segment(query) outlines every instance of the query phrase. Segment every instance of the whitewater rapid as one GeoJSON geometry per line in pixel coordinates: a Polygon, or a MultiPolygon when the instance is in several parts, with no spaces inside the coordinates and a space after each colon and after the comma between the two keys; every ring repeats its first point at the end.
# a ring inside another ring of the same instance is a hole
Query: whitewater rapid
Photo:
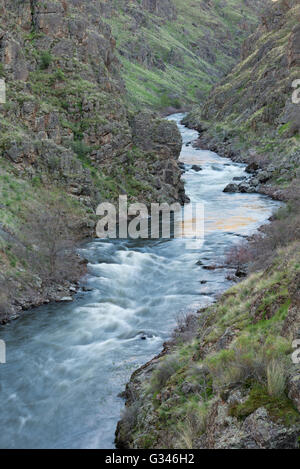
{"type": "Polygon", "coordinates": [[[113,448],[115,428],[124,404],[120,394],[133,371],[160,352],[163,342],[169,338],[180,312],[194,311],[210,303],[231,284],[224,269],[209,271],[196,263],[200,260],[206,265],[220,264],[227,249],[254,231],[271,216],[278,203],[264,196],[256,194],[223,194],[224,187],[235,177],[244,177],[244,167],[214,153],[195,149],[188,143],[197,138],[197,133],[180,125],[183,115],[177,114],[168,118],[177,122],[183,138],[183,146],[180,159],[185,163],[186,171],[183,176],[187,193],[192,202],[203,202],[205,209],[205,240],[201,249],[192,249],[189,241],[181,239],[92,241],[81,249],[81,254],[89,261],[88,274],[82,284],[87,291],[80,290],[72,304],[53,304],[24,313],[20,319],[0,329],[0,338],[6,341],[7,363],[0,366],[0,396],[1,400],[0,429],[0,448],[113,448]],[[193,164],[201,165],[202,171],[197,172],[192,169],[193,164]]]}

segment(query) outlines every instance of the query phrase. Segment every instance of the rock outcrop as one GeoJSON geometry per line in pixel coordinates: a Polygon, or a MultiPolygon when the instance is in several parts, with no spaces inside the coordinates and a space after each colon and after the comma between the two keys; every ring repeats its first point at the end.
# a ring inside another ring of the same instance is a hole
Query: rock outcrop
{"type": "Polygon", "coordinates": [[[184,122],[198,129],[201,134],[199,141],[200,147],[206,147],[238,161],[255,162],[264,170],[270,164],[276,167],[273,177],[282,184],[295,177],[299,163],[299,142],[300,120],[299,104],[294,98],[300,73],[299,50],[299,24],[300,6],[298,0],[281,0],[277,2],[270,2],[262,14],[261,23],[257,31],[245,41],[242,50],[242,60],[212,91],[206,102],[199,109],[195,108],[184,122]]]}
{"type": "MultiPolygon", "coordinates": [[[[10,233],[10,242],[0,234],[0,257],[3,264],[1,284],[9,283],[9,288],[3,288],[15,292],[13,308],[10,299],[2,302],[0,313],[9,318],[12,310],[18,310],[56,298],[54,286],[40,280],[36,286],[37,271],[25,251],[31,247],[18,249],[24,242],[24,224],[28,223],[30,205],[42,205],[53,196],[59,194],[65,219],[76,219],[76,234],[79,239],[93,234],[93,215],[99,202],[104,200],[115,201],[119,194],[127,194],[129,200],[143,202],[185,202],[184,187],[180,179],[181,171],[177,163],[181,145],[181,137],[175,123],[160,120],[156,115],[148,113],[139,116],[128,110],[125,85],[120,72],[121,68],[116,52],[116,43],[103,12],[103,4],[97,0],[22,1],[0,0],[1,23],[0,28],[0,76],[6,80],[7,102],[0,105],[0,158],[1,174],[0,189],[1,195],[0,214],[5,232],[10,233]]],[[[146,2],[145,6],[159,14],[164,11],[156,2],[146,2]]],[[[67,284],[64,296],[70,296],[67,284]]],[[[52,207],[43,205],[48,212],[52,207]]]]}
{"type": "Polygon", "coordinates": [[[119,0],[115,2],[101,2],[106,16],[117,42],[116,50],[123,66],[123,75],[126,81],[131,102],[136,106],[145,105],[151,108],[164,110],[166,112],[186,107],[207,95],[210,87],[236,63],[240,55],[242,39],[247,37],[257,24],[258,13],[262,5],[261,0],[251,0],[244,2],[237,0],[210,1],[176,0],[119,0]],[[187,87],[187,79],[191,85],[187,87]]]}
{"type": "MultiPolygon", "coordinates": [[[[3,17],[0,44],[0,57],[8,88],[7,105],[1,107],[3,122],[0,143],[4,156],[22,171],[36,174],[40,172],[51,181],[65,183],[68,191],[75,195],[87,194],[97,201],[97,190],[91,173],[94,169],[113,178],[123,186],[126,181],[126,161],[132,152],[134,137],[123,98],[125,90],[115,52],[115,41],[111,35],[110,28],[101,18],[101,9],[99,1],[70,1],[56,2],[13,2],[2,2],[3,17]],[[83,164],[83,157],[87,164],[83,164]]],[[[155,150],[164,154],[164,144],[168,145],[170,125],[161,123],[160,147],[155,150]]],[[[177,139],[177,150],[181,142],[179,133],[172,129],[172,137],[177,139]]],[[[173,188],[165,189],[166,198],[172,198],[173,188]]],[[[152,181],[145,171],[144,180],[151,187],[152,181]]],[[[178,151],[169,155],[176,160],[178,151]]],[[[145,128],[151,127],[151,116],[145,128]]],[[[134,178],[134,172],[129,176],[134,178]]]]}
{"type": "Polygon", "coordinates": [[[292,361],[292,340],[297,339],[300,323],[299,302],[295,290],[299,289],[299,276],[297,272],[297,263],[299,259],[299,242],[279,253],[272,266],[267,270],[254,274],[225,293],[213,307],[199,311],[198,317],[188,318],[185,327],[180,326],[170,342],[166,343],[163,352],[133,374],[125,390],[126,406],[116,432],[116,443],[118,448],[219,449],[291,449],[299,447],[300,416],[299,409],[299,366],[292,361]],[[265,319],[257,320],[263,314],[265,319]],[[266,313],[267,304],[270,314],[266,313]]]}

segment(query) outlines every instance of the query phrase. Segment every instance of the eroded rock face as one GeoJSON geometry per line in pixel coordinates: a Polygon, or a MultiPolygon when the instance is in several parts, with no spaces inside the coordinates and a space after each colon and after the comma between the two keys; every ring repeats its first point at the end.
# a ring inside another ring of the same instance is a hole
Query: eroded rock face
{"type": "MultiPolygon", "coordinates": [[[[201,448],[218,449],[289,449],[298,447],[298,439],[299,425],[288,427],[279,423],[275,423],[270,417],[267,410],[263,407],[259,408],[242,422],[239,421],[235,418],[228,416],[228,404],[217,401],[211,410],[208,419],[207,433],[199,443],[201,448]]],[[[241,396],[236,396],[235,400],[242,401],[241,396]]]]}
{"type": "Polygon", "coordinates": [[[291,100],[292,90],[292,76],[297,77],[297,71],[300,65],[300,29],[298,24],[295,25],[295,20],[299,15],[299,2],[295,0],[273,2],[267,6],[262,15],[260,28],[245,41],[242,50],[242,61],[233,72],[226,77],[212,92],[208,100],[203,107],[202,118],[208,120],[225,119],[235,112],[238,116],[235,121],[249,125],[258,135],[265,124],[269,125],[272,129],[280,124],[290,123],[292,128],[292,136],[299,128],[299,112],[296,106],[292,106],[291,100]]]}
{"type": "Polygon", "coordinates": [[[133,132],[133,137],[134,143],[144,150],[147,151],[164,151],[166,155],[177,160],[180,154],[182,143],[181,135],[175,122],[166,122],[156,118],[148,112],[140,112],[131,120],[131,125],[133,132]]]}
{"type": "Polygon", "coordinates": [[[293,30],[290,38],[289,47],[288,60],[289,68],[293,67],[294,66],[300,66],[300,25],[296,25],[293,30]]]}
{"type": "MultiPolygon", "coordinates": [[[[135,189],[135,197],[140,192],[141,201],[156,200],[174,201],[181,200],[184,190],[180,180],[180,171],[176,162],[181,145],[181,140],[174,126],[153,116],[134,117],[132,122],[144,122],[135,129],[129,120],[124,102],[125,87],[120,74],[119,62],[115,54],[115,43],[110,27],[105,21],[104,13],[109,14],[103,2],[78,0],[40,1],[35,0],[15,1],[2,0],[0,6],[2,13],[2,22],[0,32],[0,57],[9,91],[8,97],[9,105],[0,107],[9,125],[0,144],[5,157],[25,175],[40,174],[44,180],[65,185],[67,190],[76,198],[85,194],[84,203],[95,206],[103,195],[112,198],[117,196],[118,184],[125,192],[128,179],[141,189],[135,189]],[[103,176],[115,181],[115,194],[105,187],[96,189],[91,172],[93,168],[103,176]],[[139,160],[135,164],[134,146],[139,148],[139,160]]],[[[158,14],[172,9],[172,2],[150,2],[144,4],[146,8],[158,14]]]]}

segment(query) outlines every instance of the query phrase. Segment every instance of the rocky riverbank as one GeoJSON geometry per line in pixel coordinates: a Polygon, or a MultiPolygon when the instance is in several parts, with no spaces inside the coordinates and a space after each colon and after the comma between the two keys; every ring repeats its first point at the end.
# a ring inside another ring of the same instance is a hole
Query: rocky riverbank
{"type": "Polygon", "coordinates": [[[292,350],[291,341],[299,336],[300,326],[299,303],[299,274],[298,270],[299,242],[278,253],[275,262],[266,270],[252,275],[226,292],[213,307],[199,311],[197,317],[191,316],[174,332],[172,341],[166,344],[162,353],[133,374],[126,388],[126,408],[116,430],[116,444],[118,448],[152,448],[269,449],[298,448],[300,425],[300,392],[299,365],[294,365],[291,358],[292,350]]]}
{"type": "MultiPolygon", "coordinates": [[[[125,389],[126,408],[116,429],[116,444],[118,448],[192,448],[229,449],[298,448],[298,436],[300,429],[300,408],[299,365],[292,365],[291,356],[293,351],[291,343],[299,337],[300,326],[299,303],[299,278],[297,267],[300,251],[299,243],[295,243],[277,253],[277,257],[267,269],[251,275],[224,294],[215,306],[199,311],[197,316],[188,316],[173,334],[172,340],[165,344],[162,352],[134,373],[125,389]],[[283,381],[281,390],[273,390],[280,375],[283,381]]],[[[243,155],[236,149],[235,142],[218,140],[201,126],[193,126],[186,117],[183,122],[199,131],[199,139],[193,143],[194,147],[214,151],[237,162],[249,163],[246,169],[248,175],[241,181],[234,181],[225,188],[224,192],[256,192],[270,196],[277,200],[289,201],[291,197],[289,188],[278,188],[275,175],[287,173],[294,165],[299,153],[295,153],[295,161],[288,164],[284,161],[280,168],[260,160],[255,150],[243,155]]]]}
{"type": "Polygon", "coordinates": [[[237,184],[228,189],[254,192],[258,191],[279,198],[285,198],[284,192],[294,179],[299,178],[300,151],[299,146],[299,105],[295,99],[295,81],[300,77],[300,62],[298,46],[300,33],[298,21],[299,13],[299,2],[294,0],[269,3],[261,16],[260,26],[243,44],[241,61],[212,91],[202,106],[195,107],[184,120],[184,124],[198,130],[200,134],[199,141],[195,144],[202,148],[207,148],[235,161],[246,163],[252,173],[252,178],[246,183],[237,184]]]}
{"type": "Polygon", "coordinates": [[[299,77],[298,24],[299,4],[297,0],[268,3],[258,30],[244,43],[241,62],[212,91],[207,101],[188,115],[183,122],[199,132],[198,148],[211,150],[234,161],[246,163],[249,176],[240,181],[233,181],[225,190],[229,192],[259,192],[287,202],[286,208],[280,211],[258,237],[235,254],[235,260],[252,266],[250,276],[225,292],[215,305],[199,312],[197,317],[188,318],[185,325],[181,324],[162,354],[134,373],[126,389],[126,408],[116,431],[116,443],[118,448],[283,449],[299,447],[300,416],[300,369],[293,347],[300,334],[299,231],[299,170],[300,162],[299,139],[299,104],[292,101],[292,81],[299,77]]]}
{"type": "Polygon", "coordinates": [[[247,175],[242,180],[233,180],[224,190],[224,192],[259,193],[269,196],[276,200],[287,201],[288,197],[285,188],[278,186],[278,179],[282,178],[285,182],[290,181],[297,177],[297,173],[296,169],[300,162],[300,151],[295,151],[288,160],[284,160],[280,163],[274,163],[272,158],[265,158],[254,148],[242,151],[237,148],[237,142],[227,137],[225,140],[212,134],[203,126],[208,123],[198,124],[193,124],[188,114],[183,120],[183,124],[189,127],[199,131],[199,138],[193,144],[194,147],[200,149],[206,149],[217,153],[224,157],[229,158],[235,162],[247,164],[246,171],[247,175]]]}
{"type": "Polygon", "coordinates": [[[62,254],[62,245],[72,245],[72,249],[88,236],[94,236],[95,210],[100,201],[115,202],[120,194],[127,194],[130,202],[185,202],[184,186],[180,180],[181,172],[177,162],[181,147],[181,137],[176,125],[161,119],[153,112],[133,112],[128,110],[126,91],[121,74],[121,65],[116,54],[116,44],[109,26],[103,19],[103,5],[97,1],[77,1],[40,2],[27,0],[23,2],[0,0],[1,27],[0,32],[0,76],[6,80],[7,102],[0,105],[0,214],[1,218],[0,245],[1,274],[0,321],[4,322],[33,306],[70,296],[70,289],[80,277],[83,266],[73,253],[73,263],[62,254]],[[50,222],[61,225],[61,232],[54,233],[59,245],[50,249],[51,239],[46,246],[43,230],[46,225],[52,233],[50,222]],[[48,221],[41,216],[48,212],[48,221]]]}

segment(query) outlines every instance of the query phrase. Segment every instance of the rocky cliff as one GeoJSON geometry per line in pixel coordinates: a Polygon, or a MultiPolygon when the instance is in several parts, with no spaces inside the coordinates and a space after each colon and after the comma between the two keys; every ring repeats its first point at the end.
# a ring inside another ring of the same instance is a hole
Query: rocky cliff
{"type": "Polygon", "coordinates": [[[293,351],[299,342],[300,312],[299,292],[300,226],[299,168],[300,158],[299,127],[299,102],[292,99],[294,82],[300,78],[299,59],[299,0],[284,0],[269,4],[262,15],[260,28],[244,42],[242,61],[212,91],[207,101],[193,110],[183,122],[200,131],[198,146],[205,147],[236,160],[249,163],[247,171],[253,175],[246,182],[229,184],[226,191],[263,192],[286,200],[287,204],[272,218],[272,223],[261,229],[262,233],[242,244],[232,256],[231,262],[243,265],[253,273],[226,292],[212,307],[199,311],[198,316],[187,316],[186,321],[181,323],[160,355],[134,373],[125,391],[126,407],[116,432],[116,443],[119,448],[277,449],[298,448],[300,425],[299,351],[293,351]]]}
{"type": "Polygon", "coordinates": [[[131,103],[137,106],[146,106],[157,109],[180,108],[191,105],[206,96],[211,86],[233,67],[240,56],[242,42],[251,32],[257,24],[259,11],[264,3],[260,0],[249,0],[245,1],[235,0],[200,0],[196,2],[192,0],[130,0],[102,1],[102,11],[111,27],[116,41],[116,51],[122,65],[122,74],[125,80],[131,103]]]}
{"type": "Polygon", "coordinates": [[[206,102],[193,110],[186,120],[187,124],[199,129],[201,136],[199,144],[219,151],[227,156],[250,162],[252,161],[265,168],[270,164],[273,183],[283,187],[298,175],[299,155],[299,139],[300,121],[299,102],[297,102],[297,81],[300,76],[299,33],[300,4],[298,0],[285,0],[287,1],[270,2],[261,17],[261,24],[254,34],[244,42],[242,50],[242,61],[212,91],[206,102]]]}
{"type": "Polygon", "coordinates": [[[164,352],[134,373],[126,389],[126,407],[116,433],[116,443],[118,448],[255,449],[290,449],[299,447],[300,415],[300,368],[292,359],[292,340],[299,338],[300,317],[299,302],[299,242],[279,252],[273,264],[266,270],[252,275],[246,280],[227,291],[216,305],[199,312],[198,317],[188,317],[173,334],[173,339],[165,345],[164,352]]]}
{"type": "MultiPolygon", "coordinates": [[[[111,196],[110,183],[128,185],[128,191],[135,192],[129,184],[138,185],[140,181],[153,187],[152,168],[147,171],[139,171],[139,160],[135,161],[137,168],[133,169],[130,161],[139,147],[134,148],[135,135],[123,98],[125,90],[119,71],[119,64],[115,54],[115,43],[108,25],[101,20],[101,5],[96,1],[42,2],[2,2],[2,20],[0,36],[0,55],[3,74],[7,83],[7,104],[1,107],[2,130],[0,143],[3,157],[18,167],[24,174],[32,172],[38,177],[40,169],[44,178],[66,184],[67,191],[84,199],[89,204],[88,197],[97,198],[97,182],[103,196],[111,196]]],[[[166,124],[171,133],[165,132],[165,140],[161,139],[161,149],[165,143],[165,167],[169,167],[169,160],[176,159],[179,153],[180,139],[171,124],[166,124]],[[173,140],[177,144],[174,151],[170,150],[173,140]]],[[[156,123],[149,114],[142,119],[146,128],[156,123]]],[[[178,198],[178,194],[170,187],[169,197],[178,198]]],[[[155,163],[155,157],[150,155],[148,163],[155,163]]],[[[149,154],[153,149],[142,149],[149,154]]],[[[163,172],[160,183],[164,184],[163,172]]],[[[177,178],[174,172],[174,187],[177,178]]]]}
{"type": "Polygon", "coordinates": [[[51,281],[42,279],[32,260],[30,252],[37,254],[40,243],[37,239],[35,248],[29,241],[35,236],[24,236],[29,225],[37,227],[36,219],[31,212],[34,206],[37,213],[52,211],[52,205],[59,205],[66,220],[72,220],[72,230],[78,238],[93,233],[93,214],[98,202],[105,200],[114,201],[119,194],[128,194],[129,199],[143,202],[185,200],[183,185],[180,180],[181,173],[177,163],[182,140],[175,124],[162,121],[148,111],[137,115],[127,109],[125,98],[125,86],[120,73],[120,64],[115,51],[115,42],[110,27],[104,20],[102,5],[99,1],[70,0],[52,1],[12,1],[0,0],[1,23],[0,28],[0,76],[5,79],[7,102],[0,105],[0,199],[1,227],[0,234],[1,282],[4,299],[0,300],[2,317],[8,317],[7,312],[39,303],[48,298],[43,292],[52,288],[51,281]],[[13,292],[13,299],[7,298],[6,292],[13,292]],[[143,134],[143,142],[138,133],[143,134]]]}

